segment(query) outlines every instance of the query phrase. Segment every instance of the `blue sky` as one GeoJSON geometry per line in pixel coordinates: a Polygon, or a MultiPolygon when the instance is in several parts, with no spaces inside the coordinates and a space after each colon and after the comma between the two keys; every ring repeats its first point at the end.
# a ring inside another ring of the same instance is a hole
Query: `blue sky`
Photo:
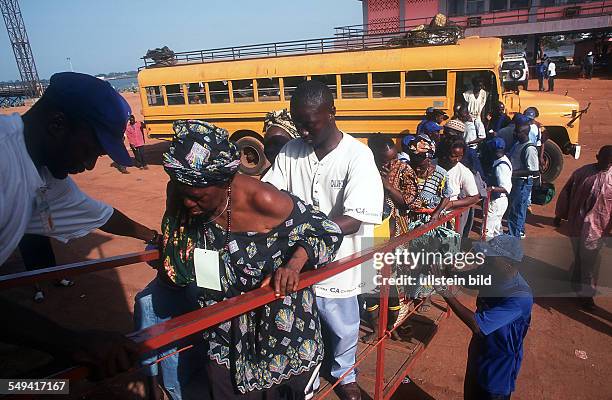
{"type": "MultiPolygon", "coordinates": [[[[361,2],[357,0],[183,0],[19,0],[26,27],[40,77],[47,78],[55,72],[70,70],[66,58],[70,56],[75,71],[93,74],[124,71],[136,69],[140,65],[141,59],[148,49],[166,45],[175,51],[182,51],[266,42],[333,36],[335,26],[362,24],[361,2]]],[[[0,81],[20,79],[3,20],[0,24],[0,81]]]]}

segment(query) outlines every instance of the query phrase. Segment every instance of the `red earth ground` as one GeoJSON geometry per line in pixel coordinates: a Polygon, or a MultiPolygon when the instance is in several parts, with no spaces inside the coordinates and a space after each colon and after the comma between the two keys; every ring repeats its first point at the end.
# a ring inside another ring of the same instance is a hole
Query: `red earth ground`
{"type": "MultiPolygon", "coordinates": [[[[524,361],[513,399],[612,399],[612,382],[609,371],[612,364],[612,295],[609,290],[595,299],[600,309],[591,313],[580,311],[570,298],[537,297],[533,309],[532,324],[525,342],[524,361]],[[576,357],[576,349],[587,353],[587,359],[576,357]]],[[[144,263],[107,271],[78,276],[73,288],[57,288],[47,283],[43,284],[47,298],[40,305],[32,302],[33,289],[25,287],[7,290],[3,294],[64,324],[80,328],[102,328],[126,333],[132,330],[133,297],[154,277],[154,271],[144,263]]],[[[102,157],[94,170],[74,176],[80,187],[93,197],[104,201],[149,227],[158,229],[164,208],[166,176],[160,164],[160,155],[167,145],[161,142],[151,141],[146,146],[146,156],[151,164],[149,170],[130,169],[130,175],[123,175],[113,168],[109,157],[102,157]]],[[[409,374],[412,383],[403,385],[395,397],[421,399],[461,399],[467,346],[470,338],[469,330],[453,315],[443,324],[431,345],[409,374]]],[[[556,89],[557,93],[565,93],[579,100],[582,108],[592,102],[590,112],[582,118],[580,141],[583,147],[580,161],[565,157],[565,168],[556,183],[558,191],[577,167],[594,161],[597,150],[603,145],[612,143],[610,128],[612,124],[612,80],[597,78],[590,81],[575,79],[557,79],[556,89]]],[[[572,253],[568,238],[552,226],[555,201],[545,206],[535,206],[527,222],[527,238],[524,242],[527,258],[523,272],[528,275],[543,270],[563,272],[570,268],[572,253]]],[[[59,264],[141,251],[144,245],[138,240],[112,236],[98,231],[65,245],[54,241],[59,264]]],[[[600,286],[612,288],[612,280],[609,275],[611,250],[609,246],[603,250],[600,286]]],[[[137,118],[141,120],[139,99],[136,95],[126,94],[137,118]]],[[[17,254],[3,269],[3,273],[21,271],[17,254]]],[[[0,112],[24,112],[24,108],[0,110],[0,112]]],[[[473,308],[473,298],[465,296],[465,301],[473,308]]],[[[532,81],[531,88],[538,84],[532,81]]]]}

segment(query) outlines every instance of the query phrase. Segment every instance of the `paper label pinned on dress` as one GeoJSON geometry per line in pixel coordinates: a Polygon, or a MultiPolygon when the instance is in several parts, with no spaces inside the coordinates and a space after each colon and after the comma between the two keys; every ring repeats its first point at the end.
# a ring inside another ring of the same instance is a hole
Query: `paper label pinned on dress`
{"type": "Polygon", "coordinates": [[[219,265],[219,253],[216,251],[197,248],[194,251],[194,261],[196,281],[197,286],[203,288],[219,291],[221,291],[221,287],[219,265]]]}

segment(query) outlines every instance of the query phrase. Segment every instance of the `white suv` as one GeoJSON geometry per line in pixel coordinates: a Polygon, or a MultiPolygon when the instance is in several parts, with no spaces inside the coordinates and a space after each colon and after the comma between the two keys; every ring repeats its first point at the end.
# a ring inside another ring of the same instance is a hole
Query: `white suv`
{"type": "Polygon", "coordinates": [[[502,61],[501,69],[501,73],[503,84],[506,89],[517,89],[518,86],[522,86],[524,91],[528,89],[529,69],[524,53],[519,54],[505,54],[502,61]]]}

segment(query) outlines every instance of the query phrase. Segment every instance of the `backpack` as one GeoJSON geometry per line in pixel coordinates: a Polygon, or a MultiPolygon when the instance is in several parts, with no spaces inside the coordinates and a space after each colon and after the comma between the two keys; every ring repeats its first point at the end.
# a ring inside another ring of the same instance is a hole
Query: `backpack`
{"type": "Polygon", "coordinates": [[[545,182],[537,186],[533,186],[531,200],[533,204],[540,205],[545,205],[551,202],[554,197],[556,193],[555,186],[551,183],[545,182]]]}
{"type": "MultiPolygon", "coordinates": [[[[527,149],[530,147],[534,147],[537,151],[537,147],[535,144],[528,142],[523,148],[521,152],[521,156],[520,157],[522,165],[523,166],[527,167],[527,149]]],[[[534,171],[534,175],[536,174],[534,171]]],[[[539,175],[539,170],[538,173],[539,175]]]]}

